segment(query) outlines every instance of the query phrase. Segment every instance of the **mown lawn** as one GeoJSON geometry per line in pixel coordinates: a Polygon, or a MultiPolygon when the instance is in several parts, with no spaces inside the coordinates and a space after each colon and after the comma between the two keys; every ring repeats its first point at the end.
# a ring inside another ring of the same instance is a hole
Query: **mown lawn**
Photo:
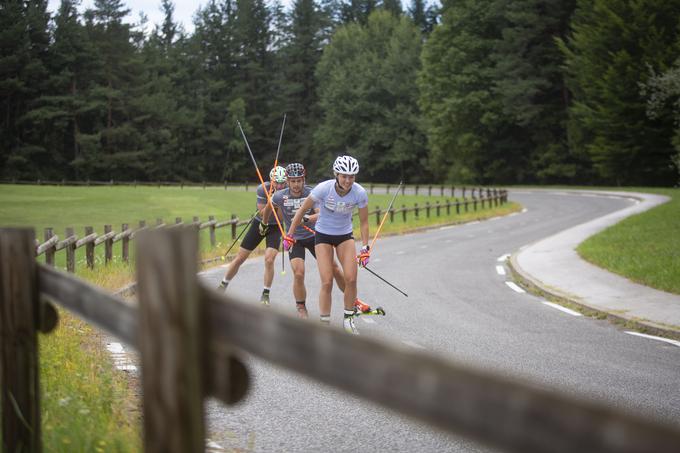
{"type": "Polygon", "coordinates": [[[671,197],[671,201],[644,213],[630,217],[581,243],[577,250],[582,257],[590,262],[642,284],[680,295],[680,189],[667,189],[631,188],[626,190],[661,194],[671,197]]]}

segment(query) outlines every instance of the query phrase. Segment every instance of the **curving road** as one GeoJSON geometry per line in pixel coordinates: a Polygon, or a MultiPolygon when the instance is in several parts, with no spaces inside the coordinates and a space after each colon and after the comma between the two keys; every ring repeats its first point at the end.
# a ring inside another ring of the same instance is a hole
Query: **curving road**
{"type": "MultiPolygon", "coordinates": [[[[369,274],[360,271],[360,297],[371,304],[385,306],[387,317],[367,317],[357,320],[361,334],[440,355],[454,361],[531,381],[538,385],[680,425],[680,347],[628,335],[606,321],[574,316],[542,303],[540,298],[513,290],[506,282],[510,281],[502,258],[523,246],[570,227],[628,206],[632,202],[626,199],[551,192],[512,191],[509,198],[527,208],[521,214],[399,237],[381,238],[372,256],[372,268],[410,294],[407,299],[369,274]]],[[[211,440],[223,448],[250,451],[318,452],[323,451],[399,451],[464,452],[489,451],[485,446],[440,432],[427,426],[253,358],[246,360],[253,377],[252,390],[244,402],[231,408],[212,401],[208,408],[211,440]]],[[[262,277],[262,258],[247,261],[229,287],[232,292],[255,300],[260,296],[262,277]]],[[[290,272],[284,277],[277,275],[272,290],[272,306],[294,314],[290,272]]],[[[307,271],[308,303],[312,320],[319,316],[314,302],[318,287],[315,262],[308,260],[307,271]]],[[[201,274],[209,284],[216,286],[224,271],[220,268],[201,274]]],[[[334,295],[333,324],[341,326],[340,292],[334,295]]]]}

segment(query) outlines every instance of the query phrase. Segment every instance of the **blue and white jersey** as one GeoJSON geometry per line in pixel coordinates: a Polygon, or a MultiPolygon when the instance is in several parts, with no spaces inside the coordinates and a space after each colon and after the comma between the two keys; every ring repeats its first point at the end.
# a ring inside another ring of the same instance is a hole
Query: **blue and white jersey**
{"type": "Polygon", "coordinates": [[[316,231],[329,235],[344,235],[352,232],[352,215],[354,210],[358,208],[365,208],[368,204],[368,197],[364,188],[357,183],[353,184],[350,191],[343,196],[340,196],[335,189],[335,179],[331,179],[318,184],[312,191],[310,195],[320,210],[318,219],[316,223],[316,231]]]}
{"type": "MultiPolygon", "coordinates": [[[[259,184],[256,192],[257,198],[257,204],[262,204],[267,205],[268,201],[266,193],[261,184],[259,184]]],[[[269,218],[268,225],[277,225],[276,220],[273,214],[269,218]]],[[[271,191],[271,184],[270,180],[265,182],[265,187],[267,191],[271,191]]],[[[258,214],[254,220],[261,220],[261,216],[258,214]]]]}
{"type": "MultiPolygon", "coordinates": [[[[290,189],[286,188],[278,191],[273,195],[272,200],[273,204],[279,208],[283,218],[281,220],[285,223],[286,229],[290,228],[293,218],[305,200],[310,194],[313,189],[309,186],[305,185],[303,189],[302,194],[298,197],[293,197],[290,193],[290,189]]],[[[293,238],[297,240],[306,239],[311,237],[315,234],[306,229],[300,224],[293,233],[293,238]]],[[[313,214],[313,209],[311,209],[305,214],[313,214]]]]}

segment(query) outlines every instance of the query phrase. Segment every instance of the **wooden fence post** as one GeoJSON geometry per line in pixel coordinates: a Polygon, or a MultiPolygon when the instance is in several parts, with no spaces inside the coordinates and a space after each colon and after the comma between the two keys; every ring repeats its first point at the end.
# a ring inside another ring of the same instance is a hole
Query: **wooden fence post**
{"type": "Polygon", "coordinates": [[[466,199],[464,199],[464,205],[465,211],[467,214],[468,210],[468,200],[466,199]]]}
{"type": "Polygon", "coordinates": [[[235,240],[237,235],[236,230],[237,232],[237,224],[236,226],[237,220],[236,222],[237,216],[234,214],[232,214],[231,217],[232,222],[231,225],[231,232],[232,240],[235,240]]]}
{"type": "Polygon", "coordinates": [[[447,199],[446,202],[447,216],[451,215],[450,214],[450,211],[451,203],[449,199],[447,199]]]}
{"type": "MultiPolygon", "coordinates": [[[[128,263],[129,261],[129,235],[126,235],[121,238],[122,260],[123,262],[128,263]]],[[[127,223],[123,223],[121,229],[122,233],[128,230],[129,229],[129,225],[127,223]]]]}
{"type": "Polygon", "coordinates": [[[407,219],[407,210],[405,204],[402,204],[402,210],[403,222],[406,223],[407,219]]]}
{"type": "MultiPolygon", "coordinates": [[[[45,261],[47,265],[54,266],[55,246],[53,246],[45,251],[45,261]]],[[[53,228],[45,228],[44,233],[44,237],[45,241],[49,240],[53,235],[53,228]]]]}
{"type": "Polygon", "coordinates": [[[456,214],[459,215],[460,213],[460,202],[458,201],[457,200],[455,204],[456,206],[456,214]]]}
{"type": "Polygon", "coordinates": [[[451,197],[454,198],[455,198],[455,186],[453,185],[452,184],[450,188],[451,190],[451,197]]]}
{"type": "Polygon", "coordinates": [[[432,185],[429,185],[428,190],[428,196],[431,196],[432,194],[432,185]]]}
{"type": "Polygon", "coordinates": [[[138,333],[141,364],[144,424],[144,447],[146,453],[158,453],[203,452],[205,448],[205,426],[203,409],[205,353],[208,347],[205,314],[196,279],[198,250],[196,229],[180,227],[143,233],[138,241],[137,268],[140,319],[138,333]]]}
{"type": "MultiPolygon", "coordinates": [[[[94,269],[94,256],[95,246],[94,241],[90,241],[85,245],[86,249],[86,261],[88,269],[94,269]]],[[[85,237],[95,232],[93,226],[85,226],[85,237]]]]}
{"type": "MultiPolygon", "coordinates": [[[[67,271],[71,273],[75,273],[75,255],[76,245],[74,241],[73,243],[66,246],[67,271]]],[[[66,237],[65,240],[69,238],[74,235],[74,229],[71,227],[67,227],[65,230],[66,237]]]]}
{"type": "Polygon", "coordinates": [[[414,207],[415,219],[418,220],[419,216],[419,209],[417,201],[415,204],[414,202],[414,207]]]}
{"type": "Polygon", "coordinates": [[[426,206],[426,217],[429,218],[430,216],[430,202],[428,201],[425,202],[426,206]]]}
{"type": "Polygon", "coordinates": [[[2,452],[42,452],[41,439],[40,403],[37,331],[37,322],[39,314],[39,298],[35,257],[34,231],[30,229],[7,228],[0,230],[0,339],[0,355],[2,426],[2,452]]]}
{"type": "Polygon", "coordinates": [[[375,210],[376,220],[376,225],[379,226],[380,224],[381,215],[381,211],[380,206],[376,206],[376,212],[375,210]]]}
{"type": "MultiPolygon", "coordinates": [[[[108,263],[112,260],[113,254],[113,238],[109,238],[104,241],[105,247],[105,264],[108,265],[108,263]]],[[[110,233],[112,230],[112,226],[110,225],[105,225],[104,228],[105,234],[110,233]]]]}
{"type": "Polygon", "coordinates": [[[438,200],[436,200],[436,216],[439,217],[440,215],[440,201],[438,200]]]}
{"type": "Polygon", "coordinates": [[[393,223],[394,221],[394,216],[395,212],[394,208],[393,208],[389,210],[390,218],[390,223],[393,223]]]}
{"type": "MultiPolygon", "coordinates": [[[[209,233],[211,248],[214,248],[216,245],[216,228],[214,223],[209,226],[209,233]]],[[[208,218],[210,222],[214,221],[215,217],[211,214],[208,218]]]]}

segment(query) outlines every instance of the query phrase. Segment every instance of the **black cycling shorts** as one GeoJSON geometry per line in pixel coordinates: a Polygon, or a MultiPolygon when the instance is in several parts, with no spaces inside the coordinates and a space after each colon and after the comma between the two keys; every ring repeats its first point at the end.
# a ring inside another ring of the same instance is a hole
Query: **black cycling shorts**
{"type": "Polygon", "coordinates": [[[277,225],[270,225],[266,236],[261,236],[259,232],[259,220],[253,220],[241,244],[241,247],[247,250],[252,251],[260,244],[262,240],[266,238],[266,244],[267,248],[273,248],[278,250],[280,245],[281,235],[277,225]]]}
{"type": "Polygon", "coordinates": [[[317,231],[315,237],[315,244],[329,244],[335,247],[348,240],[353,240],[354,238],[352,233],[341,235],[329,235],[321,233],[317,231]]]}
{"type": "Polygon", "coordinates": [[[315,248],[315,239],[313,236],[308,238],[297,240],[289,252],[289,259],[300,258],[304,260],[305,258],[305,249],[308,250],[316,259],[315,248]]]}

